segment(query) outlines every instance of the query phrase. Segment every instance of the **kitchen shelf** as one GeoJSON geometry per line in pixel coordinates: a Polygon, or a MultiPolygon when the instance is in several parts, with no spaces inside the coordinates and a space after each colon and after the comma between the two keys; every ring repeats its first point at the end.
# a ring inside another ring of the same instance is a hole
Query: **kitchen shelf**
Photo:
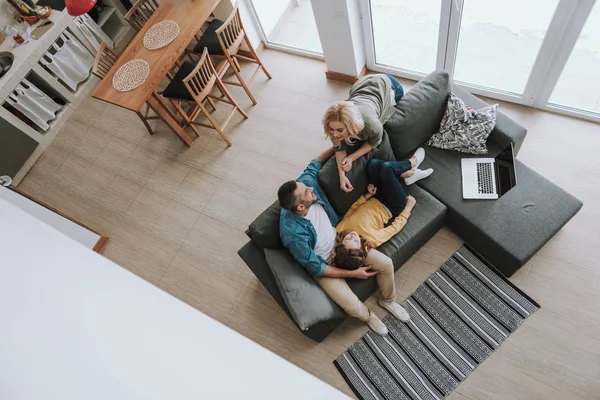
{"type": "Polygon", "coordinates": [[[100,13],[98,23],[99,26],[102,27],[114,13],[116,10],[116,8],[110,6],[106,6],[102,12],[100,13]]]}

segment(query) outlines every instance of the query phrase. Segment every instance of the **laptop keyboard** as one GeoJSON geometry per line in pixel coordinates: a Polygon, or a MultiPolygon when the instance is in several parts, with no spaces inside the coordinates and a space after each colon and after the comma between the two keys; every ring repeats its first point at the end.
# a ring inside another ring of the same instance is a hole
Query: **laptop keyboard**
{"type": "Polygon", "coordinates": [[[495,192],[493,184],[492,176],[493,172],[491,163],[477,163],[478,187],[478,194],[494,194],[495,192]]]}

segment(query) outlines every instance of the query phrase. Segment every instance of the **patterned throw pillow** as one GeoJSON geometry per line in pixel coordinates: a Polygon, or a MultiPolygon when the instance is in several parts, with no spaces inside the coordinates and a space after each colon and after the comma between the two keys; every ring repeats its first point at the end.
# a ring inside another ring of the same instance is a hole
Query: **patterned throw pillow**
{"type": "Polygon", "coordinates": [[[427,143],[428,145],[442,149],[451,150],[474,154],[487,154],[486,141],[496,124],[497,104],[477,110],[473,110],[466,105],[463,100],[451,93],[447,103],[447,107],[438,132],[431,137],[427,143]]]}

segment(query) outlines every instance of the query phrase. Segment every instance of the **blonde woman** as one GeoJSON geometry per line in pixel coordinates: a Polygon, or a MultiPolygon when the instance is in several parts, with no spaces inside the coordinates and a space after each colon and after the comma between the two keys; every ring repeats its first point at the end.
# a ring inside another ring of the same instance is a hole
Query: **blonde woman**
{"type": "Polygon", "coordinates": [[[326,137],[333,142],[340,180],[340,188],[347,193],[353,190],[352,185],[345,173],[351,170],[353,162],[370,151],[381,143],[383,132],[383,124],[387,122],[394,112],[394,106],[404,93],[402,86],[394,77],[384,74],[375,74],[362,77],[351,87],[347,100],[334,103],[327,110],[322,121],[326,137]]]}

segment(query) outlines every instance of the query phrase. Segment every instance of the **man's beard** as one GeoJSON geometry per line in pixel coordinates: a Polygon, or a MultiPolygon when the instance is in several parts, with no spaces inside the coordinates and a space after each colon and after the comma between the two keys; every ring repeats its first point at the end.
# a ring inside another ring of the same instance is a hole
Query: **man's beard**
{"type": "Polygon", "coordinates": [[[314,199],[310,200],[311,201],[306,201],[302,203],[305,207],[307,209],[311,208],[309,207],[311,206],[317,202],[317,198],[315,195],[314,199]]]}

